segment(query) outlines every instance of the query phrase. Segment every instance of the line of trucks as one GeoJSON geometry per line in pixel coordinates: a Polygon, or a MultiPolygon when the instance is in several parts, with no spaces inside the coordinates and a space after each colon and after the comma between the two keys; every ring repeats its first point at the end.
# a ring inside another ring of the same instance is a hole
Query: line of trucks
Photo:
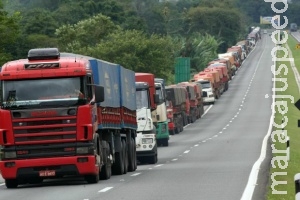
{"type": "Polygon", "coordinates": [[[76,176],[83,177],[86,182],[93,183],[108,179],[113,175],[120,175],[135,171],[139,163],[156,164],[158,155],[157,146],[168,146],[170,136],[181,132],[187,124],[194,122],[204,114],[204,104],[214,103],[228,88],[228,83],[249,52],[247,40],[239,42],[225,53],[209,63],[206,69],[194,75],[193,79],[189,81],[167,86],[165,80],[150,73],[140,73],[129,70],[117,64],[94,58],[76,54],[59,52],[58,48],[33,49],[29,50],[27,58],[8,62],[2,66],[0,74],[1,87],[0,130],[0,171],[4,179],[7,188],[15,188],[20,185],[41,183],[45,179],[53,179],[76,176]]]}

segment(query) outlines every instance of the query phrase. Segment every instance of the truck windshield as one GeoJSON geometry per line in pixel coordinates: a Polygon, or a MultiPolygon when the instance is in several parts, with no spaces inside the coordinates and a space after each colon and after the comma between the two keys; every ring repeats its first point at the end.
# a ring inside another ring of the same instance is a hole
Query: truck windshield
{"type": "Polygon", "coordinates": [[[202,87],[203,89],[208,88],[210,88],[211,87],[210,82],[201,82],[202,87]]]}
{"type": "Polygon", "coordinates": [[[49,107],[56,106],[70,106],[81,105],[85,103],[85,99],[83,87],[83,78],[79,77],[63,77],[65,78],[45,79],[38,79],[16,80],[3,81],[2,86],[2,97],[3,107],[9,109],[16,109],[20,107],[25,108],[40,107],[45,106],[49,107]]]}
{"type": "Polygon", "coordinates": [[[148,90],[137,90],[136,93],[136,101],[137,109],[147,108],[151,107],[149,105],[149,99],[148,90]]]}

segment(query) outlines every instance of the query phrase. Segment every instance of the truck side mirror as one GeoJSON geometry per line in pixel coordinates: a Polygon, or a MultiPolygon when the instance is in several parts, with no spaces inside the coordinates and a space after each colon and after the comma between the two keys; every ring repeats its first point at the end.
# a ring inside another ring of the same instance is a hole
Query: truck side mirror
{"type": "Polygon", "coordinates": [[[103,102],[104,100],[104,88],[103,86],[95,85],[95,102],[98,103],[103,102]]]}
{"type": "Polygon", "coordinates": [[[159,99],[159,95],[158,94],[154,94],[154,103],[156,104],[160,103],[159,99]]]}

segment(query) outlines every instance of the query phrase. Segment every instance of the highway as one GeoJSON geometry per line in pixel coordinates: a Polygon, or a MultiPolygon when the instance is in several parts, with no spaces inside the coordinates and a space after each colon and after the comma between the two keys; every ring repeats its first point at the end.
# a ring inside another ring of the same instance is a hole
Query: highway
{"type": "MultiPolygon", "coordinates": [[[[248,181],[251,169],[260,156],[263,139],[267,135],[270,123],[273,85],[271,67],[273,63],[271,59],[271,51],[274,46],[268,34],[263,34],[262,39],[244,62],[237,74],[229,84],[229,88],[214,105],[205,107],[207,112],[200,120],[187,126],[184,131],[171,137],[168,147],[158,147],[158,163],[154,165],[139,165],[137,171],[118,176],[112,176],[109,180],[101,181],[97,184],[87,184],[81,179],[47,181],[42,184],[21,186],[17,189],[6,189],[5,185],[0,185],[0,199],[47,200],[142,200],[239,200],[242,196],[248,181]]],[[[256,195],[263,196],[264,189],[256,195]]],[[[262,171],[269,171],[265,167],[262,171]]],[[[252,199],[260,199],[256,197],[252,199]]]]}

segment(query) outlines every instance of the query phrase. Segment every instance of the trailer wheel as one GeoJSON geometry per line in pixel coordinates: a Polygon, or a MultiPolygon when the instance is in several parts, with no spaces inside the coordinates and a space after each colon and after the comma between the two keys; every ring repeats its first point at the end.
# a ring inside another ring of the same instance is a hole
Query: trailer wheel
{"type": "Polygon", "coordinates": [[[7,188],[17,188],[18,184],[18,180],[16,179],[5,179],[5,184],[7,188]]]}
{"type": "Polygon", "coordinates": [[[124,172],[124,160],[122,151],[123,153],[123,143],[121,142],[120,152],[116,152],[115,155],[115,161],[112,168],[113,170],[113,174],[118,175],[122,175],[124,172]]]}
{"type": "MultiPolygon", "coordinates": [[[[125,175],[128,171],[128,149],[126,143],[126,141],[124,140],[122,140],[123,146],[123,150],[124,164],[124,173],[125,175]]],[[[130,149],[129,150],[130,152],[130,149]]]]}
{"type": "Polygon", "coordinates": [[[130,138],[129,150],[128,159],[128,171],[131,172],[136,170],[136,155],[135,151],[136,147],[135,146],[134,139],[132,138],[130,138]]]}
{"type": "Polygon", "coordinates": [[[100,178],[102,180],[106,180],[110,178],[111,176],[111,159],[109,158],[110,156],[110,147],[108,143],[109,142],[103,141],[102,144],[103,148],[102,153],[103,151],[103,161],[105,164],[101,167],[100,178]]]}

